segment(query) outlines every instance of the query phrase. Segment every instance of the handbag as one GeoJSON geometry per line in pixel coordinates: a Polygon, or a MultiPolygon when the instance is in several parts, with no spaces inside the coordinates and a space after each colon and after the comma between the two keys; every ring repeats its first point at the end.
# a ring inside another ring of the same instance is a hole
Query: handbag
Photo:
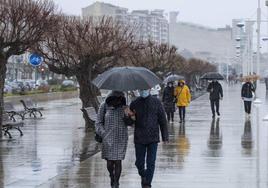
{"type": "Polygon", "coordinates": [[[102,137],[100,135],[95,132],[95,141],[99,143],[102,143],[102,137]]]}

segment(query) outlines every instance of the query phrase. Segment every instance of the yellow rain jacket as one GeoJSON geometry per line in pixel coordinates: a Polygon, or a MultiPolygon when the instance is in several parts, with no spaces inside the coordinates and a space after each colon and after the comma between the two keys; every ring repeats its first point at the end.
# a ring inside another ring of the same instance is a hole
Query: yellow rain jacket
{"type": "Polygon", "coordinates": [[[191,101],[191,94],[189,89],[187,85],[182,86],[184,87],[178,86],[176,87],[174,95],[176,96],[177,100],[177,106],[185,106],[185,107],[189,106],[189,105],[191,101]]]}

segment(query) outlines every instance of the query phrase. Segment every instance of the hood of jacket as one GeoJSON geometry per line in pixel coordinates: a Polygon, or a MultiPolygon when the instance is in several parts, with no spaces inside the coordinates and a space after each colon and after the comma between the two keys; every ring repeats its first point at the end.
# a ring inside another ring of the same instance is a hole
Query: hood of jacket
{"type": "Polygon", "coordinates": [[[113,91],[109,93],[105,100],[105,103],[109,105],[111,101],[117,98],[121,97],[122,101],[122,105],[126,105],[126,99],[123,92],[117,91],[113,91]]]}

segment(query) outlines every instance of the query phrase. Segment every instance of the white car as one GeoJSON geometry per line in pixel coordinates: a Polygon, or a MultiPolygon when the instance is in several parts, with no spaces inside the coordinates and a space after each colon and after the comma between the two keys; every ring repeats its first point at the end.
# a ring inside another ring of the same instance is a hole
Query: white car
{"type": "Polygon", "coordinates": [[[160,85],[157,85],[150,90],[150,94],[153,96],[157,96],[158,97],[160,93],[161,89],[160,85]]]}
{"type": "Polygon", "coordinates": [[[12,93],[12,89],[14,89],[9,85],[5,84],[4,87],[4,93],[12,93]]]}
{"type": "Polygon", "coordinates": [[[67,86],[71,87],[75,87],[76,86],[74,81],[72,80],[65,80],[62,82],[62,86],[69,87],[67,86]]]}
{"type": "Polygon", "coordinates": [[[48,86],[48,82],[45,80],[37,80],[36,83],[37,88],[38,87],[43,86],[48,86]]]}

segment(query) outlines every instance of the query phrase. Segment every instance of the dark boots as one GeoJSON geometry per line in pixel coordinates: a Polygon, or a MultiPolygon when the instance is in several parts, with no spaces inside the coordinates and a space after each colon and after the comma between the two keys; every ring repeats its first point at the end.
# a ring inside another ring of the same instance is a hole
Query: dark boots
{"type": "Polygon", "coordinates": [[[111,183],[109,184],[111,184],[111,188],[119,188],[119,181],[118,183],[115,179],[115,176],[111,176],[110,174],[110,179],[111,183]]]}
{"type": "Polygon", "coordinates": [[[111,188],[114,188],[115,181],[115,177],[112,175],[110,175],[110,182],[111,188]]]}

